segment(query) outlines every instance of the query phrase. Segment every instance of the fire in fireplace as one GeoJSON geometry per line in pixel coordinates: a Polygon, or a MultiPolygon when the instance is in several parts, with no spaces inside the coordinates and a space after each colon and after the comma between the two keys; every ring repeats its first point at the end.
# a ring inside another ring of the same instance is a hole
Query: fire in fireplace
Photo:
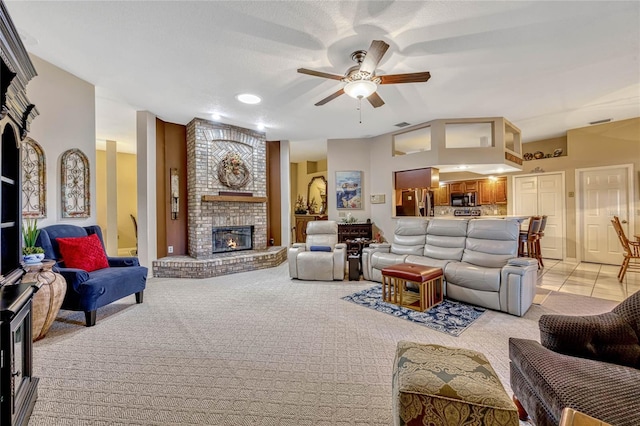
{"type": "Polygon", "coordinates": [[[247,250],[252,249],[254,226],[232,226],[228,227],[214,227],[212,236],[213,240],[213,253],[218,253],[234,251],[247,250]]]}

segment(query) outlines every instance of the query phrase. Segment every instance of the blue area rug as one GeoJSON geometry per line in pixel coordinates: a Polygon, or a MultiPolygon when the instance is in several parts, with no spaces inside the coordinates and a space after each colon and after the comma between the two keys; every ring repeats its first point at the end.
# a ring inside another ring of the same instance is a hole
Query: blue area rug
{"type": "Polygon", "coordinates": [[[444,333],[454,336],[458,336],[469,326],[487,310],[460,302],[446,300],[424,312],[420,312],[382,301],[382,288],[380,284],[373,287],[344,297],[342,299],[400,318],[405,319],[444,333]]]}

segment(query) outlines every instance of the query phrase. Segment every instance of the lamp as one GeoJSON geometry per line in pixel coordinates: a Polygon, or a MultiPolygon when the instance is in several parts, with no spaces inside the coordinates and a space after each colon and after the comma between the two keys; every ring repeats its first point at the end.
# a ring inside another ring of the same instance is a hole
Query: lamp
{"type": "Polygon", "coordinates": [[[358,80],[347,83],[344,88],[344,92],[351,97],[357,99],[367,98],[376,91],[377,85],[373,82],[369,80],[358,80]]]}

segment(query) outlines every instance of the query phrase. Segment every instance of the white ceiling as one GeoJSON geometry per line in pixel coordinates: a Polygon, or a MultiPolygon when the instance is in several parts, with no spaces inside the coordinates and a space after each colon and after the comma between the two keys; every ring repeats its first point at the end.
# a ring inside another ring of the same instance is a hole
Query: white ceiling
{"type": "Polygon", "coordinates": [[[4,1],[30,52],[96,86],[97,139],[118,141],[122,151],[135,151],[135,110],[148,110],[167,122],[186,124],[194,117],[211,118],[212,113],[220,114],[222,122],[255,129],[258,122],[266,125],[267,140],[292,140],[292,160],[322,158],[328,138],[368,137],[397,130],[394,124],[405,121],[413,125],[439,118],[505,116],[522,130],[524,142],[563,135],[567,129],[587,126],[592,121],[609,118],[616,120],[640,116],[640,2],[432,1],[163,1],[8,1],[4,1]],[[343,83],[296,73],[300,67],[342,75],[353,63],[350,57],[354,50],[367,49],[374,38],[384,40],[391,46],[379,65],[378,74],[391,74],[430,71],[432,78],[426,83],[383,85],[377,91],[387,104],[376,109],[363,102],[361,125],[358,118],[357,101],[344,95],[318,108],[313,104],[339,89],[343,83]],[[240,104],[234,96],[246,92],[257,94],[264,100],[258,105],[240,104]]]}

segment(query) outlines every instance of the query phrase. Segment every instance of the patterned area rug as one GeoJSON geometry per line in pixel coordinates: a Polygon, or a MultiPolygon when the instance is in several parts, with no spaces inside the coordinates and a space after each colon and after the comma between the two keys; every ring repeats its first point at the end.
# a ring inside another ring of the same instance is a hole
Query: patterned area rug
{"type": "Polygon", "coordinates": [[[450,300],[446,300],[424,312],[420,312],[382,301],[382,288],[380,284],[373,287],[350,295],[342,298],[342,299],[400,318],[411,321],[441,332],[454,336],[458,336],[477,319],[485,312],[485,309],[450,300]]]}

